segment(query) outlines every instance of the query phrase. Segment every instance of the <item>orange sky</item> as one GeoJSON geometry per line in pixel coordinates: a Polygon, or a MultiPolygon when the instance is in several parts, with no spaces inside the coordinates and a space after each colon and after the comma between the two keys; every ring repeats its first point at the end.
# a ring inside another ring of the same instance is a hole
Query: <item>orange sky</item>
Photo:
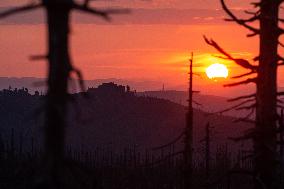
{"type": "MultiPolygon", "coordinates": [[[[108,24],[86,23],[77,21],[72,25],[72,41],[71,46],[72,58],[75,65],[82,70],[86,79],[117,78],[139,80],[151,80],[162,81],[168,86],[174,88],[182,88],[186,85],[187,79],[187,62],[190,52],[194,51],[195,57],[195,72],[201,73],[201,77],[196,77],[195,82],[196,88],[208,93],[219,95],[226,95],[234,93],[237,89],[232,89],[225,92],[221,86],[223,82],[215,82],[208,79],[204,74],[206,67],[211,64],[219,62],[228,65],[230,76],[236,75],[246,71],[236,66],[231,62],[227,62],[213,57],[212,54],[217,53],[214,49],[205,44],[202,37],[203,34],[213,38],[217,41],[226,49],[237,57],[242,57],[250,60],[257,54],[258,44],[257,38],[246,38],[247,31],[237,25],[225,23],[220,15],[224,14],[219,11],[211,17],[204,11],[206,15],[192,15],[191,22],[187,24],[179,23],[174,20],[168,23],[163,23],[163,19],[150,20],[151,24],[146,24],[140,19],[128,21],[133,23],[122,24],[119,18],[117,24],[115,18],[112,24],[108,24]],[[202,24],[199,24],[199,19],[202,24]]],[[[45,35],[45,26],[40,22],[35,24],[25,23],[18,23],[18,24],[1,21],[3,23],[0,28],[0,55],[1,59],[0,76],[14,77],[45,77],[46,66],[46,62],[30,62],[27,56],[37,54],[43,54],[46,52],[45,35]]],[[[7,6],[18,2],[16,1],[3,1],[2,6],[7,6]]],[[[252,87],[245,87],[244,90],[253,90],[252,87]]],[[[156,6],[162,8],[160,0],[156,6]]],[[[240,7],[244,5],[243,1],[239,1],[240,7]]],[[[191,4],[196,8],[198,8],[198,4],[191,4]]],[[[179,0],[181,6],[185,1],[179,0]]],[[[207,0],[197,0],[203,3],[207,0]]],[[[21,16],[19,16],[17,21],[21,20],[21,16]]],[[[135,11],[132,16],[135,17],[135,11]]],[[[233,6],[237,7],[238,3],[233,6]]],[[[77,14],[72,17],[79,16],[77,14]]],[[[282,79],[279,83],[283,83],[282,79]]]]}

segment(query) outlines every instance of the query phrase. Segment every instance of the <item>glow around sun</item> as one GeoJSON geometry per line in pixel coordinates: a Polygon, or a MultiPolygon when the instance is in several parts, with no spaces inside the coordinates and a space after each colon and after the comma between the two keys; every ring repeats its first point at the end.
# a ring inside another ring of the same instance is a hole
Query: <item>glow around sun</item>
{"type": "Polygon", "coordinates": [[[227,78],[229,73],[228,69],[227,68],[224,64],[215,63],[215,64],[210,65],[206,70],[206,75],[209,76],[207,77],[211,79],[222,78],[227,78]]]}

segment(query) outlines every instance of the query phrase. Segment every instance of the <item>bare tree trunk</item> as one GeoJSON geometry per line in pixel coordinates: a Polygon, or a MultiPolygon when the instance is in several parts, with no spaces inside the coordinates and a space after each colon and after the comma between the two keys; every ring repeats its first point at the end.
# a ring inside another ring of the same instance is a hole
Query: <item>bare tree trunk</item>
{"type": "Polygon", "coordinates": [[[252,74],[257,73],[257,78],[249,78],[243,81],[226,85],[228,87],[237,86],[243,84],[256,83],[256,94],[243,96],[236,98],[230,101],[235,101],[249,99],[242,102],[239,106],[246,104],[251,101],[255,96],[257,103],[242,107],[248,109],[256,107],[256,115],[255,132],[240,138],[242,139],[240,140],[252,138],[254,142],[255,160],[255,189],[265,188],[272,189],[279,188],[279,161],[277,160],[279,156],[277,149],[277,122],[278,118],[277,111],[277,70],[280,59],[284,65],[284,59],[278,56],[279,36],[283,34],[283,30],[279,28],[278,23],[280,21],[279,14],[280,5],[283,0],[262,0],[256,3],[252,3],[258,10],[254,13],[246,12],[249,14],[253,14],[253,17],[246,19],[240,19],[232,13],[226,5],[224,0],[220,0],[223,8],[230,17],[229,21],[234,21],[253,32],[247,36],[251,36],[260,35],[259,56],[255,60],[259,60],[259,65],[256,66],[243,59],[235,59],[223,49],[213,40],[208,40],[205,36],[205,41],[216,49],[228,59],[233,61],[240,66],[251,71],[245,74],[240,75],[233,78],[242,78],[252,74]],[[261,26],[258,28],[253,27],[250,23],[258,20],[261,26]]]}
{"type": "Polygon", "coordinates": [[[64,130],[66,126],[66,109],[67,99],[68,81],[69,73],[71,69],[68,48],[69,40],[68,42],[69,26],[69,16],[70,10],[69,6],[62,3],[50,3],[46,5],[48,24],[49,63],[48,78],[48,86],[47,101],[45,133],[45,159],[48,170],[49,183],[52,188],[60,188],[60,178],[62,174],[61,170],[64,156],[64,130]]]}
{"type": "Polygon", "coordinates": [[[280,1],[270,0],[262,0],[260,6],[261,13],[260,14],[260,50],[257,85],[256,100],[256,136],[254,139],[254,147],[256,155],[255,162],[255,171],[260,180],[256,184],[255,188],[260,189],[263,184],[268,188],[276,188],[277,182],[276,183],[277,175],[277,160],[276,162],[277,154],[276,128],[277,114],[277,66],[278,58],[277,51],[279,34],[278,29],[278,14],[280,3],[280,1]]]}
{"type": "MultiPolygon", "coordinates": [[[[47,10],[48,34],[48,41],[49,47],[48,58],[49,62],[48,71],[48,82],[47,103],[45,119],[45,140],[44,163],[47,169],[46,173],[48,184],[47,188],[62,188],[60,178],[63,176],[61,171],[64,157],[64,147],[66,120],[66,109],[68,94],[68,81],[71,70],[78,76],[82,90],[84,90],[83,78],[81,73],[78,69],[74,69],[71,64],[68,50],[69,42],[69,19],[71,10],[77,10],[101,17],[107,20],[110,20],[110,14],[128,13],[128,9],[120,9],[98,10],[89,6],[90,0],[86,0],[82,3],[72,0],[42,0],[38,3],[32,2],[24,6],[9,9],[1,13],[0,14],[0,19],[15,14],[32,10],[43,7],[47,10]]],[[[46,56],[35,56],[31,59],[36,60],[46,58],[46,56]]]]}
{"type": "Polygon", "coordinates": [[[185,136],[184,157],[184,189],[188,189],[192,188],[192,171],[193,165],[192,161],[193,151],[193,105],[192,107],[193,99],[193,53],[192,53],[190,61],[189,84],[189,92],[188,107],[188,111],[186,115],[186,121],[185,136]]]}

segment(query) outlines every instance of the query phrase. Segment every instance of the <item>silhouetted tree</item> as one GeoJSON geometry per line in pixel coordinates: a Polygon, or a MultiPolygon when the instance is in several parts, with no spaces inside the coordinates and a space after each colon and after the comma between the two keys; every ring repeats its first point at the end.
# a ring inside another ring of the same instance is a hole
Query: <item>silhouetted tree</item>
{"type": "Polygon", "coordinates": [[[189,88],[188,107],[188,111],[186,115],[186,123],[184,141],[185,144],[184,149],[184,188],[187,189],[192,188],[192,183],[193,179],[192,175],[193,161],[193,91],[193,52],[191,55],[191,59],[189,60],[190,64],[189,66],[190,70],[189,75],[189,88]]]}
{"type": "Polygon", "coordinates": [[[209,40],[205,37],[206,42],[220,52],[223,56],[222,58],[234,61],[238,65],[250,71],[247,73],[236,76],[233,78],[242,78],[256,73],[256,77],[249,78],[243,81],[238,82],[226,85],[228,87],[252,83],[256,84],[256,93],[239,97],[231,100],[232,101],[244,100],[236,107],[239,109],[256,110],[256,114],[255,129],[240,139],[253,139],[255,155],[254,156],[255,168],[254,172],[255,176],[255,188],[267,188],[269,189],[278,187],[279,175],[277,156],[277,121],[278,117],[277,112],[277,95],[281,95],[283,93],[277,93],[277,67],[284,64],[284,59],[278,55],[279,36],[284,32],[279,26],[279,22],[283,22],[283,20],[279,18],[279,13],[280,5],[284,0],[260,0],[259,2],[251,3],[254,7],[258,9],[256,12],[245,11],[248,14],[253,16],[247,19],[240,19],[231,12],[223,0],[221,2],[223,9],[231,19],[225,19],[228,21],[233,21],[253,32],[247,37],[259,36],[259,56],[255,57],[253,61],[258,61],[258,65],[253,64],[246,60],[234,58],[222,48],[213,40],[209,40]],[[256,21],[259,21],[259,29],[250,24],[256,21]]]}
{"type": "Polygon", "coordinates": [[[66,126],[65,116],[66,114],[66,107],[68,99],[68,80],[72,71],[76,73],[83,91],[84,88],[82,76],[79,70],[74,68],[72,65],[69,53],[69,24],[70,14],[72,10],[77,10],[100,16],[109,21],[111,13],[122,13],[126,11],[117,9],[100,11],[90,7],[89,0],[85,0],[82,5],[72,0],[42,0],[37,3],[32,3],[22,7],[9,10],[0,14],[0,18],[8,16],[12,14],[31,10],[42,7],[45,8],[47,15],[48,43],[48,54],[45,56],[33,56],[32,60],[43,59],[48,59],[48,89],[46,98],[45,135],[45,147],[44,160],[47,176],[46,180],[50,188],[62,188],[60,178],[62,175],[62,166],[64,154],[64,130],[66,126]]]}

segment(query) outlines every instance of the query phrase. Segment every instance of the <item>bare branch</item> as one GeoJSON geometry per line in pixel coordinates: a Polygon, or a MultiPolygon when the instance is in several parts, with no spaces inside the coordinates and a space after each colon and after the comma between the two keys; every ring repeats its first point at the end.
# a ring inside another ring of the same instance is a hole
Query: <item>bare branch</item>
{"type": "Polygon", "coordinates": [[[279,99],[277,99],[277,102],[281,104],[283,104],[283,100],[279,99]]]}
{"type": "Polygon", "coordinates": [[[233,79],[238,79],[249,75],[257,73],[254,71],[253,71],[243,74],[231,77],[233,79]]]}
{"type": "Polygon", "coordinates": [[[254,32],[250,34],[247,34],[247,37],[253,37],[259,34],[260,33],[254,32]]]}
{"type": "Polygon", "coordinates": [[[83,6],[88,7],[90,2],[90,0],[85,0],[83,6]]]}
{"type": "Polygon", "coordinates": [[[217,55],[213,55],[214,57],[226,60],[232,60],[230,58],[217,55]]]}
{"type": "Polygon", "coordinates": [[[71,71],[73,71],[77,76],[79,82],[79,86],[80,86],[82,92],[85,92],[86,90],[85,83],[84,82],[83,75],[79,69],[73,67],[71,71]]]}
{"type": "Polygon", "coordinates": [[[279,23],[280,22],[284,22],[284,19],[280,18],[278,18],[279,23]]]}
{"type": "Polygon", "coordinates": [[[256,103],[246,106],[243,106],[235,109],[238,110],[250,110],[256,108],[256,103]]]}
{"type": "Polygon", "coordinates": [[[283,61],[284,61],[284,58],[278,54],[278,60],[283,61]]]}
{"type": "Polygon", "coordinates": [[[252,15],[259,15],[260,14],[260,10],[255,11],[257,12],[252,12],[247,10],[243,11],[247,14],[252,15]]]}
{"type": "MultiPolygon", "coordinates": [[[[284,65],[284,58],[282,56],[278,55],[278,61],[281,61],[279,62],[278,63],[277,65],[280,66],[284,65]]],[[[279,45],[282,46],[282,44],[284,48],[284,44],[283,44],[279,42],[279,45]]]]}
{"type": "Polygon", "coordinates": [[[204,34],[203,37],[206,43],[211,46],[213,47],[222,54],[226,57],[227,57],[227,59],[233,60],[233,57],[228,53],[223,50],[224,49],[220,47],[214,40],[210,39],[210,41],[204,34]]]}
{"type": "Polygon", "coordinates": [[[32,3],[21,7],[12,8],[1,13],[0,14],[0,19],[16,14],[32,10],[42,7],[44,5],[41,3],[34,4],[36,3],[32,3]]]}
{"type": "Polygon", "coordinates": [[[277,104],[277,108],[279,108],[284,109],[284,106],[277,104]]]}
{"type": "Polygon", "coordinates": [[[222,7],[225,12],[230,16],[232,20],[241,25],[245,27],[251,31],[257,34],[259,34],[259,29],[257,29],[247,24],[246,23],[246,22],[242,20],[237,18],[229,9],[225,3],[225,1],[223,0],[221,0],[222,7]]]}
{"type": "Polygon", "coordinates": [[[284,44],[282,42],[278,41],[279,45],[282,47],[284,47],[284,44]]]}
{"type": "Polygon", "coordinates": [[[277,34],[280,35],[284,34],[284,29],[283,29],[279,27],[277,31],[277,34]]]}
{"type": "Polygon", "coordinates": [[[277,96],[284,96],[284,92],[279,92],[278,91],[277,96]]]}
{"type": "Polygon", "coordinates": [[[261,3],[262,2],[252,2],[251,5],[253,5],[256,9],[256,7],[260,7],[261,3]]]}
{"type": "Polygon", "coordinates": [[[248,84],[252,83],[256,83],[257,79],[255,78],[249,78],[249,79],[242,81],[234,83],[222,85],[225,87],[231,87],[235,86],[248,84]]]}
{"type": "Polygon", "coordinates": [[[234,98],[228,100],[228,102],[232,102],[244,99],[253,98],[257,97],[256,96],[255,92],[254,94],[246,95],[234,98]]]}
{"type": "Polygon", "coordinates": [[[233,59],[234,62],[238,65],[244,68],[254,70],[254,72],[257,68],[257,66],[255,66],[249,63],[247,60],[243,59],[233,59]]]}
{"type": "Polygon", "coordinates": [[[225,56],[225,58],[223,57],[220,58],[232,60],[233,61],[238,65],[246,69],[254,70],[258,69],[256,68],[258,67],[251,64],[246,60],[242,59],[236,59],[234,58],[221,47],[213,40],[211,38],[210,40],[205,36],[203,36],[206,43],[211,46],[215,48],[218,51],[225,56]]]}
{"type": "Polygon", "coordinates": [[[260,57],[258,56],[257,56],[253,58],[253,61],[259,61],[260,57]]]}
{"type": "Polygon", "coordinates": [[[254,102],[256,100],[254,99],[250,99],[246,100],[240,103],[225,109],[214,113],[210,113],[213,114],[221,114],[232,110],[240,107],[243,105],[244,105],[250,102],[254,102]]]}
{"type": "MultiPolygon", "coordinates": [[[[253,22],[259,19],[261,17],[258,15],[254,15],[254,16],[248,19],[238,19],[240,23],[241,22],[244,23],[253,22]]],[[[225,21],[236,21],[233,19],[225,19],[225,21]]]]}
{"type": "Polygon", "coordinates": [[[34,61],[43,60],[48,59],[48,55],[33,55],[28,58],[32,61],[34,61]]]}

